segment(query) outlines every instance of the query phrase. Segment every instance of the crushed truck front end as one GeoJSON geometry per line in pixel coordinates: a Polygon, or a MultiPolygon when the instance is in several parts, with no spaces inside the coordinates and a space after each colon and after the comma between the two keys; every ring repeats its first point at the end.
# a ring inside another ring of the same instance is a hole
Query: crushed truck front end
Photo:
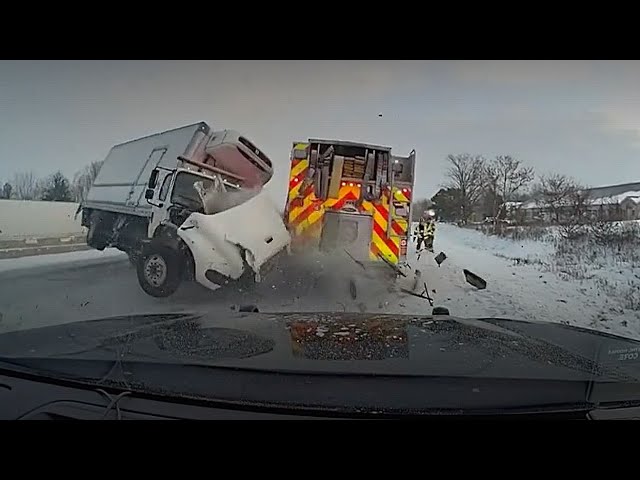
{"type": "Polygon", "coordinates": [[[194,260],[195,268],[194,276],[196,281],[209,289],[216,290],[228,281],[237,280],[251,273],[256,281],[260,281],[265,270],[278,256],[286,253],[289,249],[291,238],[276,207],[268,196],[268,192],[262,190],[253,197],[238,205],[216,214],[192,213],[180,227],[177,233],[190,250],[194,260]]]}
{"type": "Polygon", "coordinates": [[[326,140],[310,140],[305,142],[295,142],[291,151],[289,185],[284,218],[291,235],[293,248],[298,251],[316,247],[322,250],[344,249],[354,260],[386,263],[396,266],[406,261],[408,243],[410,236],[410,224],[415,165],[415,151],[405,158],[392,155],[391,148],[361,143],[326,140]]]}

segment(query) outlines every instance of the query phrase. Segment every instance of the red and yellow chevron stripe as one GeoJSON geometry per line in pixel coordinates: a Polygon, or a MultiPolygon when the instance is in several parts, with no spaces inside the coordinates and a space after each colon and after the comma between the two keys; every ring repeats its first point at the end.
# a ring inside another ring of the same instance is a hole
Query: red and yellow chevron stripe
{"type": "MultiPolygon", "coordinates": [[[[289,182],[289,189],[286,209],[286,221],[292,234],[295,246],[307,246],[311,244],[317,245],[322,231],[322,220],[326,210],[341,210],[347,202],[356,202],[360,196],[360,185],[353,183],[343,183],[338,193],[338,198],[331,198],[323,201],[315,196],[314,187],[312,183],[305,181],[309,163],[308,159],[298,159],[292,158],[289,182]]],[[[371,260],[379,260],[378,254],[395,264],[406,254],[406,239],[408,235],[408,224],[406,220],[399,218],[392,218],[391,225],[391,232],[387,236],[387,230],[390,204],[389,199],[390,191],[386,190],[381,197],[380,201],[373,202],[363,201],[360,211],[373,217],[373,225],[369,255],[371,260]]],[[[410,189],[394,189],[393,199],[400,202],[410,202],[410,189]]],[[[303,150],[308,145],[301,143],[294,145],[294,149],[303,150]]]]}
{"type": "MultiPolygon", "coordinates": [[[[400,238],[400,253],[401,257],[405,257],[407,252],[407,246],[409,239],[409,230],[410,224],[406,218],[396,217],[392,226],[394,234],[397,234],[400,238]]],[[[393,197],[395,201],[410,204],[412,200],[411,193],[411,189],[406,187],[395,188],[393,197]]]]}
{"type": "Polygon", "coordinates": [[[408,188],[395,188],[394,191],[394,199],[397,201],[410,203],[411,201],[411,190],[408,188]]]}

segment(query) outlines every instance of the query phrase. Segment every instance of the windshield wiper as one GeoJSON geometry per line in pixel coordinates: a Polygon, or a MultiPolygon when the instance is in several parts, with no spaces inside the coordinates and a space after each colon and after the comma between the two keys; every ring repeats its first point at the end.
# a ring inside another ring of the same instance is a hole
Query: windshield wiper
{"type": "Polygon", "coordinates": [[[105,409],[102,419],[105,420],[111,409],[115,407],[116,411],[116,419],[121,420],[122,418],[120,409],[119,402],[124,396],[130,395],[133,393],[130,391],[123,391],[114,397],[104,390],[100,389],[96,389],[96,391],[105,396],[110,402],[105,409]]]}

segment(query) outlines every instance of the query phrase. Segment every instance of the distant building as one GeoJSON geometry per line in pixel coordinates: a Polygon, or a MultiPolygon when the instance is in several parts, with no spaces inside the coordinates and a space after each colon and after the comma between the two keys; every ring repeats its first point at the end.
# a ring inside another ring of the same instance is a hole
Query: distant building
{"type": "Polygon", "coordinates": [[[622,209],[624,220],[633,220],[640,219],[640,196],[627,196],[620,204],[622,209]]]}
{"type": "MultiPolygon", "coordinates": [[[[640,182],[592,188],[586,190],[586,199],[583,209],[590,218],[604,218],[614,220],[640,220],[640,182]]],[[[513,203],[508,207],[512,218],[520,217],[525,221],[551,221],[551,212],[535,198],[519,204],[513,203]]],[[[573,204],[561,208],[569,216],[574,209],[573,204]]]]}

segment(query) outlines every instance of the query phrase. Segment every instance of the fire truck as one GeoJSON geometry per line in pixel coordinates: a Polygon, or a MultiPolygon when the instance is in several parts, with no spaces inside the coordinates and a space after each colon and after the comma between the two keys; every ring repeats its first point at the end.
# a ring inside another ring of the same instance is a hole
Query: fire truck
{"type": "Polygon", "coordinates": [[[410,224],[415,166],[415,149],[406,157],[393,155],[390,147],[347,141],[311,139],[294,143],[290,155],[290,169],[288,195],[284,214],[285,222],[292,238],[291,248],[295,252],[315,248],[325,251],[343,250],[354,260],[363,265],[384,264],[396,269],[406,263],[407,248],[410,238],[410,224]]]}

